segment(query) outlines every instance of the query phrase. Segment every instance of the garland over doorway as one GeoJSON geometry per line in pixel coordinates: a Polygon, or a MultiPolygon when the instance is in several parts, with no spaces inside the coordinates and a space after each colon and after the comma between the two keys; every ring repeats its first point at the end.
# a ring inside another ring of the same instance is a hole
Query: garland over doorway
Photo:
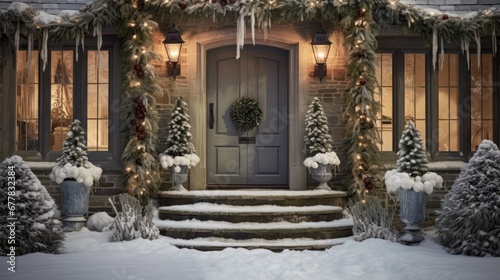
{"type": "Polygon", "coordinates": [[[152,17],[164,20],[184,15],[216,18],[230,15],[236,18],[237,38],[237,48],[243,47],[247,24],[250,28],[251,38],[255,39],[255,28],[261,28],[265,36],[273,21],[280,20],[297,21],[318,20],[341,21],[348,48],[347,74],[348,84],[345,116],[347,130],[346,137],[349,177],[347,188],[361,200],[366,194],[369,186],[381,184],[378,160],[379,154],[378,145],[380,141],[375,122],[379,106],[374,100],[376,35],[380,27],[394,25],[418,33],[432,45],[433,61],[436,67],[439,53],[444,53],[444,42],[459,43],[469,59],[469,45],[475,41],[479,55],[481,50],[481,37],[492,36],[492,52],[496,53],[497,32],[500,28],[500,12],[494,8],[463,17],[450,15],[437,11],[421,8],[393,0],[117,0],[97,0],[75,13],[67,13],[58,17],[35,11],[25,4],[13,2],[10,9],[0,11],[0,35],[15,39],[13,43],[18,50],[21,34],[27,38],[28,52],[32,48],[34,39],[42,45],[41,58],[45,65],[47,57],[47,41],[75,40],[77,50],[86,35],[98,36],[98,50],[102,42],[102,26],[115,24],[123,41],[122,63],[124,79],[122,86],[122,136],[125,147],[122,157],[128,192],[144,201],[155,194],[160,184],[157,150],[158,114],[155,108],[155,97],[162,93],[156,80],[151,60],[160,58],[155,52],[152,35],[157,26],[152,17]]]}

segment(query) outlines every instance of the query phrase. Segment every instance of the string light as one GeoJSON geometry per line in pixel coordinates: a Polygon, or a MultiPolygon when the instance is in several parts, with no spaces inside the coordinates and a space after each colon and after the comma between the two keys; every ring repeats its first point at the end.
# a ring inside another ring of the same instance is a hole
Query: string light
{"type": "Polygon", "coordinates": [[[132,38],[134,40],[138,39],[137,38],[137,35],[133,35],[132,38]]]}

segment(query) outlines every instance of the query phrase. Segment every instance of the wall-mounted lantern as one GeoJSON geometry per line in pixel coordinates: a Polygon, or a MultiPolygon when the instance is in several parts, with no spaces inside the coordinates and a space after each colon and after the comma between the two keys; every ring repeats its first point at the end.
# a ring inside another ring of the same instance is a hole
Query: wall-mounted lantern
{"type": "Polygon", "coordinates": [[[327,59],[330,48],[332,43],[329,41],[328,36],[324,30],[320,26],[320,28],[315,34],[313,38],[311,43],[316,63],[314,70],[314,76],[319,78],[320,82],[325,75],[327,71],[326,64],[327,59]]]}
{"type": "Polygon", "coordinates": [[[168,56],[169,61],[167,63],[167,76],[173,76],[174,81],[177,75],[180,75],[180,64],[178,64],[180,56],[181,49],[184,42],[181,37],[179,31],[173,27],[172,29],[168,30],[166,34],[166,38],[163,42],[168,56]]]}

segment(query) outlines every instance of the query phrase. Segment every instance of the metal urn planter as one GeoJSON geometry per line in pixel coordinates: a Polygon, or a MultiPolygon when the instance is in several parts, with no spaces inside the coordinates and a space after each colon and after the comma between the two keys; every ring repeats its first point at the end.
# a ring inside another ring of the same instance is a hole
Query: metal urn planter
{"type": "Polygon", "coordinates": [[[180,171],[179,172],[175,172],[175,166],[170,167],[170,177],[172,184],[171,190],[186,191],[186,190],[182,184],[188,181],[189,168],[185,165],[179,165],[180,169],[180,171]]]}
{"type": "Polygon", "coordinates": [[[79,183],[75,180],[71,179],[65,179],[61,184],[61,191],[62,195],[61,200],[61,210],[64,216],[63,221],[63,227],[64,231],[79,231],[84,225],[86,221],[84,215],[88,212],[89,204],[89,200],[90,188],[86,186],[82,183],[79,183]]]}
{"type": "Polygon", "coordinates": [[[332,179],[332,171],[331,173],[332,166],[329,164],[318,164],[318,168],[309,168],[310,173],[311,171],[312,178],[316,181],[320,183],[316,189],[317,190],[331,190],[327,183],[328,182],[332,179]]]}
{"type": "Polygon", "coordinates": [[[417,192],[412,189],[399,189],[398,193],[400,206],[400,218],[402,222],[406,224],[400,237],[399,242],[406,245],[416,245],[423,241],[424,239],[423,235],[419,226],[425,219],[425,214],[427,198],[427,194],[425,191],[417,192]]]}

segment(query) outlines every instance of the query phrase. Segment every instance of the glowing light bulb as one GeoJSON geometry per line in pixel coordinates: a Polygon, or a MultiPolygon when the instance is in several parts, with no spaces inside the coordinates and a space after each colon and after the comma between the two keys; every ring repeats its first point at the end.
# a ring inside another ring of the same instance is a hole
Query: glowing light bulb
{"type": "Polygon", "coordinates": [[[137,35],[133,35],[132,38],[132,39],[136,40],[137,39],[137,35]]]}

